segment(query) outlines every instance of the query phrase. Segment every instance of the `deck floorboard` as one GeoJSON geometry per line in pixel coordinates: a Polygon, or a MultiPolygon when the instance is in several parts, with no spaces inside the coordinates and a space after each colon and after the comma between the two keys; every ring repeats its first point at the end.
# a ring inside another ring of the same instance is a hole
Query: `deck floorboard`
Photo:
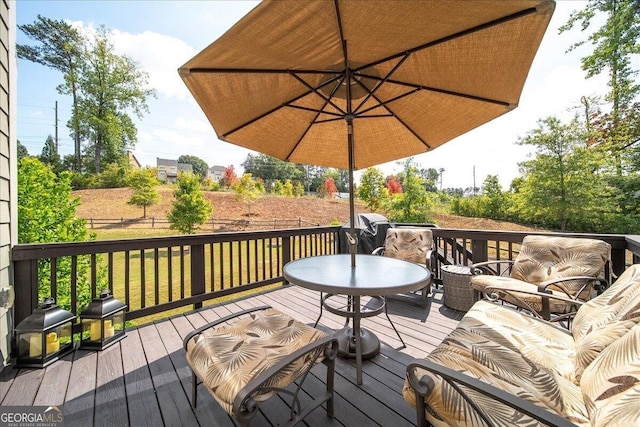
{"type": "MultiPolygon", "coordinates": [[[[130,329],[125,338],[102,352],[78,350],[44,369],[15,369],[7,366],[0,374],[0,405],[55,405],[62,408],[66,426],[214,426],[231,427],[234,423],[206,391],[200,388],[196,409],[191,406],[191,374],[182,345],[183,338],[195,328],[239,310],[268,304],[308,324],[314,324],[320,313],[319,293],[294,286],[286,286],[276,290],[217,305],[130,329]]],[[[318,408],[306,417],[300,425],[311,426],[355,426],[381,425],[399,427],[415,425],[415,414],[402,398],[402,387],[407,364],[416,357],[423,357],[433,350],[457,324],[462,314],[443,306],[441,289],[430,295],[428,308],[393,299],[388,302],[388,314],[405,342],[404,348],[384,314],[362,320],[362,326],[374,332],[381,340],[381,353],[363,363],[363,385],[357,385],[354,359],[337,358],[335,384],[335,419],[328,419],[324,408],[318,408]]],[[[287,396],[279,396],[266,403],[252,422],[254,426],[278,425],[286,420],[289,407],[287,396]]],[[[302,404],[307,402],[325,389],[326,373],[325,365],[317,365],[303,384],[302,404]]],[[[328,331],[342,329],[345,319],[324,310],[318,327],[328,331]]]]}

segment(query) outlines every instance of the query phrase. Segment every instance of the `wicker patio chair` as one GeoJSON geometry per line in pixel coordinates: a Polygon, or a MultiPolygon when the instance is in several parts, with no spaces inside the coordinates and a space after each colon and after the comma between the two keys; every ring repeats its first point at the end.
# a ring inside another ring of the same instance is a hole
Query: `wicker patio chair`
{"type": "Polygon", "coordinates": [[[419,302],[422,307],[427,307],[427,297],[431,290],[431,285],[433,281],[435,265],[435,253],[433,246],[433,240],[432,231],[427,228],[391,228],[387,230],[384,246],[375,249],[371,254],[385,256],[421,264],[431,272],[431,280],[428,285],[416,292],[419,298],[419,302]]]}
{"type": "Polygon", "coordinates": [[[257,411],[259,406],[276,394],[289,395],[291,399],[288,425],[294,425],[312,411],[326,402],[327,414],[333,419],[333,392],[335,361],[338,349],[338,341],[324,332],[302,323],[279,311],[267,306],[263,306],[235,313],[192,331],[184,340],[187,361],[193,372],[192,385],[192,405],[196,408],[198,384],[202,383],[213,397],[238,425],[247,426],[257,411]],[[319,362],[326,364],[326,392],[317,397],[302,408],[299,397],[302,385],[308,373],[319,362]]]}
{"type": "Polygon", "coordinates": [[[471,287],[492,301],[505,301],[527,310],[534,316],[553,321],[570,320],[575,314],[579,305],[567,301],[583,302],[589,300],[594,294],[602,292],[608,285],[605,275],[610,276],[612,272],[606,272],[606,267],[611,268],[611,245],[601,240],[582,238],[530,235],[524,238],[518,255],[515,260],[503,260],[482,262],[472,265],[471,287]],[[542,298],[539,293],[552,293],[565,298],[542,298]]]}

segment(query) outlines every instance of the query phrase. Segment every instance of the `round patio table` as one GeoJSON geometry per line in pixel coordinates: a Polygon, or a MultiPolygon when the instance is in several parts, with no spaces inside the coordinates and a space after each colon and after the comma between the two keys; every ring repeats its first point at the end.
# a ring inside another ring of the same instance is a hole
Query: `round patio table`
{"type": "MultiPolygon", "coordinates": [[[[376,315],[386,309],[386,302],[383,296],[414,291],[422,288],[429,283],[430,273],[425,267],[418,264],[389,257],[370,255],[356,255],[355,267],[351,267],[351,256],[347,254],[338,254],[307,257],[286,263],[283,270],[285,279],[296,285],[321,292],[321,314],[323,307],[332,313],[347,317],[347,326],[337,333],[341,356],[356,357],[357,383],[362,384],[362,359],[372,357],[379,353],[380,341],[374,333],[360,327],[360,319],[376,315]],[[328,303],[336,295],[346,295],[349,302],[343,307],[337,308],[328,303]],[[361,307],[360,300],[361,296],[371,296],[374,307],[370,309],[361,307]],[[353,319],[353,328],[348,327],[348,318],[353,319]]],[[[397,334],[398,333],[390,318],[388,318],[397,334]]]]}

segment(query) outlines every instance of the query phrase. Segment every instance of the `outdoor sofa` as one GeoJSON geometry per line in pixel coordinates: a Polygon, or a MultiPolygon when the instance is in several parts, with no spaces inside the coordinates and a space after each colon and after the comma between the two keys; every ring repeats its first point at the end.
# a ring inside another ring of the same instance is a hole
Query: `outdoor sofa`
{"type": "MultiPolygon", "coordinates": [[[[459,324],[426,359],[416,360],[409,365],[403,391],[404,399],[416,409],[418,424],[479,426],[488,425],[534,425],[623,426],[640,425],[640,310],[640,263],[630,267],[602,294],[581,305],[569,330],[521,311],[484,300],[476,302],[459,324]]],[[[547,294],[548,298],[563,298],[547,294]]]]}

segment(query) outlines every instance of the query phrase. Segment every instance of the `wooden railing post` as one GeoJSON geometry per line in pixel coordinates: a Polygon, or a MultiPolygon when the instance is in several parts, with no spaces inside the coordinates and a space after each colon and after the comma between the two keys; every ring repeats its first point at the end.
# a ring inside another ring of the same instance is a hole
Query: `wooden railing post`
{"type": "Polygon", "coordinates": [[[488,240],[472,240],[471,246],[472,256],[472,263],[476,263],[481,262],[488,261],[488,253],[489,255],[488,246],[488,240]]]}
{"type": "Polygon", "coordinates": [[[24,261],[14,261],[14,290],[15,294],[14,307],[14,323],[16,325],[27,317],[32,314],[33,309],[38,307],[38,260],[28,260],[24,261]]]}
{"type": "MultiPolygon", "coordinates": [[[[282,254],[281,267],[284,267],[284,265],[291,261],[291,240],[289,236],[283,236],[282,239],[282,254]]],[[[284,284],[284,279],[283,282],[284,284]]]]}
{"type": "MultiPolygon", "coordinates": [[[[617,276],[623,273],[626,268],[626,249],[622,248],[618,249],[619,248],[612,248],[611,254],[611,258],[613,273],[617,276]]],[[[611,284],[612,280],[613,282],[612,278],[608,278],[611,284]]]]}
{"type": "MultiPolygon", "coordinates": [[[[205,260],[205,251],[204,244],[195,244],[190,246],[191,258],[190,256],[191,262],[190,266],[191,268],[191,296],[193,296],[205,293],[205,268],[204,264],[205,260]]],[[[194,303],[194,309],[198,309],[202,307],[202,302],[194,303]]]]}

